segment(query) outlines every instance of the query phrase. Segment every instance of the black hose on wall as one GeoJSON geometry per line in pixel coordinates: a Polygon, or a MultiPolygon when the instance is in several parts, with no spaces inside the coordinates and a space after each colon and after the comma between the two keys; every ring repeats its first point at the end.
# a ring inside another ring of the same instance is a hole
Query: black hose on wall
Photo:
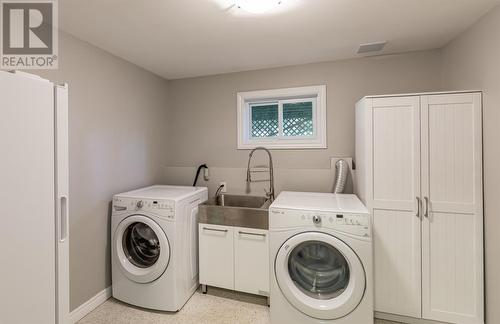
{"type": "Polygon", "coordinates": [[[205,164],[203,164],[199,166],[197,170],[195,178],[193,183],[193,187],[195,187],[197,183],[198,179],[200,173],[202,168],[208,169],[208,166],[205,164]]]}

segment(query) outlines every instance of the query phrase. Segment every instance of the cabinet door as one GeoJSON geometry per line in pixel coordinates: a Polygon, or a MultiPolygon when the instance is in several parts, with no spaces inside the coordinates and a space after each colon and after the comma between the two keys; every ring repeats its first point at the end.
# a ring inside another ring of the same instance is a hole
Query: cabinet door
{"type": "Polygon", "coordinates": [[[372,167],[367,174],[373,173],[372,177],[368,176],[368,195],[371,190],[373,217],[374,245],[374,271],[375,311],[415,317],[421,317],[421,221],[419,215],[419,206],[417,198],[420,194],[420,100],[418,96],[408,97],[380,98],[371,99],[367,106],[372,119],[371,128],[367,131],[372,133],[371,151],[368,152],[372,167]]]}
{"type": "Polygon", "coordinates": [[[199,256],[200,278],[200,283],[213,286],[234,290],[234,260],[233,237],[233,228],[231,227],[207,224],[199,224],[199,256]]]}
{"type": "Polygon", "coordinates": [[[468,94],[434,95],[422,97],[422,195],[428,199],[428,209],[424,206],[422,246],[423,252],[423,318],[456,323],[483,323],[483,225],[482,202],[482,158],[481,93],[470,93],[468,94]]]}
{"type": "Polygon", "coordinates": [[[234,236],[235,240],[234,246],[235,252],[235,290],[256,294],[269,296],[269,248],[268,231],[246,228],[235,228],[234,236]]]}
{"type": "Polygon", "coordinates": [[[0,80],[1,115],[0,120],[0,146],[3,152],[0,161],[0,194],[2,201],[2,223],[0,227],[0,242],[2,258],[0,269],[0,276],[2,280],[0,291],[0,323],[19,324],[33,323],[42,324],[51,324],[56,322],[56,264],[55,177],[54,171],[55,161],[54,89],[53,84],[42,79],[0,71],[0,80]]]}
{"type": "Polygon", "coordinates": [[[58,233],[57,248],[57,310],[58,324],[70,324],[69,287],[69,186],[69,142],[68,115],[69,111],[68,100],[68,90],[67,86],[58,86],[55,86],[55,102],[56,138],[55,145],[56,161],[56,191],[57,195],[56,214],[56,228],[58,233]]]}

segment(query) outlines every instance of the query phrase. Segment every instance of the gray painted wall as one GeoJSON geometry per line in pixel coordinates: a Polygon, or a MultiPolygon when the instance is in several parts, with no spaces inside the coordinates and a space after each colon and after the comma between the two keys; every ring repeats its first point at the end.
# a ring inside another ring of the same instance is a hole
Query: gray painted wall
{"type": "Polygon", "coordinates": [[[498,142],[500,135],[499,127],[500,123],[500,7],[498,7],[447,46],[443,51],[443,84],[446,89],[484,89],[483,116],[484,160],[485,238],[486,288],[486,323],[500,323],[500,257],[498,250],[500,239],[498,232],[500,228],[500,146],[498,142]]]}
{"type": "MultiPolygon", "coordinates": [[[[169,104],[171,108],[169,116],[169,150],[168,163],[165,173],[168,182],[178,184],[190,184],[194,175],[194,167],[205,161],[214,171],[214,175],[208,185],[212,195],[220,180],[228,181],[228,191],[262,195],[265,184],[252,184],[249,192],[245,185],[245,169],[247,164],[248,150],[237,150],[236,109],[236,92],[241,91],[327,84],[328,150],[273,150],[275,163],[277,192],[281,189],[309,191],[330,191],[333,185],[333,175],[330,158],[335,156],[352,157],[354,153],[354,103],[365,95],[376,94],[427,91],[435,91],[441,89],[441,60],[440,51],[436,50],[397,55],[366,58],[253,71],[169,81],[169,104]]],[[[260,153],[256,164],[268,163],[260,153]]]]}
{"type": "Polygon", "coordinates": [[[162,177],[162,167],[166,162],[166,124],[168,120],[166,81],[138,67],[63,33],[60,37],[60,64],[58,70],[35,72],[47,79],[69,83],[70,188],[70,308],[74,309],[111,284],[110,259],[110,226],[108,206],[113,194],[134,188],[159,182],[162,177]]]}

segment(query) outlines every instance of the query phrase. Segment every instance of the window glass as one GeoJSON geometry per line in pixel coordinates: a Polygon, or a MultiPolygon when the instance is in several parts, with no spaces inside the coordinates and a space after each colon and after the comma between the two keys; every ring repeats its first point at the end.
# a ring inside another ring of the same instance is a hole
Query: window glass
{"type": "Polygon", "coordinates": [[[313,106],[311,101],[305,101],[307,102],[285,103],[283,105],[283,136],[313,136],[314,132],[313,125],[313,106]]]}
{"type": "Polygon", "coordinates": [[[267,105],[251,105],[251,136],[255,138],[262,137],[275,137],[279,135],[279,113],[278,104],[269,104],[267,105]]]}

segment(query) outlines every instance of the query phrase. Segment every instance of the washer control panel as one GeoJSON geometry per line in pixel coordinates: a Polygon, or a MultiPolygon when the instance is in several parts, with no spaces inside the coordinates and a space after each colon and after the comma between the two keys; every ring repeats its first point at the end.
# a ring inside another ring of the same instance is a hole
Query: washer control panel
{"type": "Polygon", "coordinates": [[[175,202],[167,200],[138,199],[133,198],[113,197],[113,212],[140,212],[138,211],[146,212],[150,212],[169,219],[174,219],[175,213],[175,202]]]}
{"type": "Polygon", "coordinates": [[[270,211],[269,228],[271,229],[297,227],[306,227],[314,226],[319,228],[324,227],[359,236],[367,237],[371,237],[371,230],[370,215],[363,213],[343,213],[327,212],[309,211],[273,208],[270,211]]]}

